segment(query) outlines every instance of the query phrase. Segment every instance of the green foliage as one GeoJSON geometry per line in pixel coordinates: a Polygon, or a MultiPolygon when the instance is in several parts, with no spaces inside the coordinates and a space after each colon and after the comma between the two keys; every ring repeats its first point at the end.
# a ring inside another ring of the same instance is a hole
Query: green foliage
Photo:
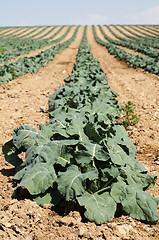
{"type": "MultiPolygon", "coordinates": [[[[43,66],[43,67],[48,63],[53,60],[54,56],[64,49],[70,45],[70,44],[75,38],[77,34],[79,27],[78,25],[72,37],[65,41],[49,48],[44,51],[43,51],[35,56],[20,58],[15,62],[11,63],[6,63],[2,66],[0,66],[0,84],[2,84],[26,73],[31,73],[33,74],[38,72],[40,67],[43,66]]],[[[61,40],[67,35],[71,28],[71,26],[70,26],[64,35],[50,43],[51,44],[55,43],[61,40]]],[[[15,57],[14,52],[9,53],[15,57]]],[[[19,52],[22,53],[22,49],[20,49],[19,52]]],[[[4,60],[8,60],[7,56],[4,60]]],[[[41,46],[41,44],[37,46],[41,46]]],[[[2,58],[4,57],[3,55],[2,58]]]]}
{"type": "Polygon", "coordinates": [[[123,210],[131,216],[137,219],[153,223],[157,222],[159,218],[156,210],[159,200],[144,191],[154,185],[156,181],[156,176],[147,174],[147,169],[135,159],[136,149],[123,126],[115,125],[115,121],[121,109],[121,105],[115,100],[114,95],[116,93],[109,88],[107,79],[96,59],[93,56],[87,43],[86,32],[85,27],[84,36],[77,55],[77,61],[71,74],[65,81],[66,82],[64,86],[59,87],[53,95],[49,96],[49,101],[50,121],[44,125],[40,125],[40,131],[25,125],[21,126],[13,131],[13,140],[7,143],[3,147],[3,151],[6,160],[17,167],[17,171],[13,179],[19,183],[15,189],[12,198],[20,198],[21,189],[25,188],[30,194],[31,199],[35,201],[42,206],[47,203],[51,206],[57,205],[64,201],[77,203],[85,208],[84,214],[86,218],[99,224],[111,221],[117,211],[122,213],[123,210]],[[22,151],[26,152],[25,161],[21,162],[17,155],[22,151]]]}
{"type": "Polygon", "coordinates": [[[121,123],[119,119],[120,124],[124,126],[126,129],[128,126],[132,126],[138,123],[141,120],[136,116],[138,115],[134,114],[135,110],[134,109],[134,104],[130,101],[128,101],[122,109],[121,111],[122,115],[122,119],[121,123]]]}
{"type": "Polygon", "coordinates": [[[4,52],[4,48],[0,46],[0,52],[3,53],[4,52]]]}
{"type": "MultiPolygon", "coordinates": [[[[155,51],[157,55],[157,58],[153,58],[146,56],[137,55],[133,53],[129,53],[126,51],[116,46],[116,40],[115,43],[106,42],[102,40],[97,36],[96,31],[94,25],[93,28],[93,32],[96,42],[103,46],[105,46],[111,55],[113,55],[117,58],[121,60],[123,60],[129,65],[127,66],[135,68],[138,67],[142,68],[147,71],[148,71],[157,75],[159,75],[159,62],[158,53],[155,51]]],[[[152,52],[153,50],[150,52],[153,54],[152,52]]]]}

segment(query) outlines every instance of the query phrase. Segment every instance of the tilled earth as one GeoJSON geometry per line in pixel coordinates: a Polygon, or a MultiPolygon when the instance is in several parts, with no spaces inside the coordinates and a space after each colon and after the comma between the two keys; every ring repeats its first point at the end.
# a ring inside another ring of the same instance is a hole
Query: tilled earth
{"type": "MultiPolygon", "coordinates": [[[[73,205],[60,209],[61,208],[50,209],[47,205],[42,208],[35,203],[27,199],[19,201],[11,198],[14,187],[12,180],[15,170],[10,164],[6,163],[1,150],[0,152],[0,239],[10,240],[19,239],[33,240],[50,239],[72,240],[81,239],[105,239],[109,240],[132,239],[138,240],[142,239],[159,239],[159,230],[158,225],[148,225],[135,220],[127,216],[122,216],[114,219],[109,223],[97,225],[86,220],[79,212],[77,207],[73,205]]],[[[138,151],[136,158],[146,166],[150,174],[156,174],[159,178],[159,152],[158,148],[159,138],[159,103],[159,77],[139,69],[128,68],[126,64],[110,55],[105,48],[97,44],[94,40],[91,27],[87,28],[88,41],[94,56],[100,63],[103,70],[107,75],[110,87],[119,93],[118,101],[123,104],[131,100],[134,104],[136,114],[140,117],[140,122],[134,126],[128,128],[128,132],[138,151]]],[[[13,129],[23,124],[29,125],[38,129],[39,124],[43,124],[49,121],[48,114],[48,94],[52,94],[58,87],[64,83],[63,80],[71,73],[82,37],[83,29],[81,26],[76,39],[70,46],[55,57],[45,68],[41,68],[39,72],[33,75],[27,74],[12,81],[0,86],[0,149],[4,143],[11,139],[13,129]]],[[[156,185],[147,192],[159,198],[159,180],[156,185]]],[[[103,39],[98,28],[96,27],[98,35],[103,39]]]]}

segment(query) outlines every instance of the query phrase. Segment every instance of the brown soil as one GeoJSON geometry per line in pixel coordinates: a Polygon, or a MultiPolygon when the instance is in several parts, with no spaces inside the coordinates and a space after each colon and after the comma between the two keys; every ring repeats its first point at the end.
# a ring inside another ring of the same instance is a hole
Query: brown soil
{"type": "MultiPolygon", "coordinates": [[[[36,203],[27,199],[19,201],[11,199],[11,195],[14,187],[12,180],[15,170],[11,165],[5,162],[1,151],[0,154],[0,162],[1,166],[0,175],[0,239],[5,240],[23,239],[30,240],[61,240],[96,239],[100,240],[105,239],[109,240],[132,239],[137,240],[150,239],[159,240],[159,232],[158,225],[146,225],[127,216],[121,216],[106,224],[99,225],[89,222],[85,222],[77,210],[74,206],[69,206],[62,211],[57,208],[53,210],[49,209],[47,205],[43,208],[39,207],[36,203]]],[[[140,122],[135,126],[128,129],[132,141],[136,144],[138,150],[137,159],[141,161],[148,169],[150,173],[155,174],[159,176],[158,144],[159,140],[158,117],[158,107],[159,95],[158,91],[159,77],[145,72],[140,69],[136,69],[128,68],[126,64],[110,55],[105,48],[97,44],[94,40],[91,27],[88,27],[88,40],[92,50],[93,54],[101,64],[102,69],[107,75],[110,87],[119,93],[118,101],[123,104],[130,100],[134,102],[136,111],[140,118],[140,122]]],[[[41,68],[39,72],[33,75],[27,74],[12,81],[0,86],[0,111],[1,115],[0,122],[0,147],[7,141],[11,139],[11,134],[14,128],[18,127],[23,124],[27,124],[38,129],[39,124],[48,122],[48,94],[52,94],[58,87],[64,83],[63,80],[71,73],[83,32],[83,28],[81,26],[76,39],[70,46],[55,57],[45,68],[41,68]]],[[[159,182],[148,192],[159,197],[159,182]]]]}
{"type": "MultiPolygon", "coordinates": [[[[28,28],[26,32],[22,33],[19,35],[20,38],[22,36],[25,34],[29,33],[31,31],[36,28],[35,27],[32,28],[28,28]]],[[[16,35],[17,34],[17,31],[14,32],[12,36],[16,35]]],[[[24,28],[21,29],[21,32],[23,32],[24,28]]],[[[37,28],[37,27],[36,27],[37,28]]],[[[26,28],[25,28],[26,29],[26,28]]]]}
{"type": "MultiPolygon", "coordinates": [[[[114,33],[118,34],[120,36],[130,40],[129,38],[128,38],[124,35],[118,30],[113,26],[110,26],[110,27],[114,33]]],[[[122,30],[125,30],[120,28],[122,27],[119,26],[117,27],[119,28],[122,30]]]]}
{"type": "Polygon", "coordinates": [[[48,38],[52,36],[59,30],[61,26],[57,26],[53,31],[44,37],[42,38],[44,39],[48,38]]]}

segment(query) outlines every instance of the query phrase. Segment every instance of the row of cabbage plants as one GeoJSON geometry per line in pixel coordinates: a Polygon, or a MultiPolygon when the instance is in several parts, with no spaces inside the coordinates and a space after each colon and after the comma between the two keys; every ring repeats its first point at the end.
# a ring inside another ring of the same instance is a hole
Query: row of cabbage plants
{"type": "Polygon", "coordinates": [[[110,89],[107,78],[101,68],[99,63],[93,56],[87,42],[86,26],[83,37],[76,59],[77,61],[70,76],[65,79],[65,85],[58,88],[54,94],[49,96],[49,103],[50,121],[44,125],[40,125],[40,131],[28,126],[23,125],[13,131],[13,139],[3,146],[3,150],[6,160],[17,168],[15,176],[13,178],[18,184],[14,191],[12,197],[19,199],[24,193],[28,193],[30,198],[41,205],[48,204],[53,207],[53,206],[67,203],[80,205],[84,209],[84,214],[86,218],[99,224],[111,221],[117,215],[125,213],[136,219],[153,223],[157,222],[159,218],[156,210],[159,200],[144,191],[153,186],[156,181],[156,176],[150,175],[142,164],[135,159],[136,149],[128,136],[124,127],[115,124],[115,120],[119,117],[120,110],[122,107],[116,100],[117,93],[110,89]],[[22,152],[26,152],[24,162],[17,155],[22,152]]]}
{"type": "MultiPolygon", "coordinates": [[[[71,38],[61,43],[55,45],[46,50],[41,52],[34,56],[22,58],[19,58],[16,62],[10,63],[6,63],[2,66],[0,66],[0,84],[2,84],[6,82],[6,81],[10,81],[15,78],[19,76],[23,75],[26,73],[37,73],[40,67],[43,66],[43,67],[52,60],[53,60],[54,56],[64,49],[70,45],[71,43],[76,37],[79,27],[78,25],[75,30],[71,38]]],[[[66,33],[59,39],[61,40],[66,36],[70,30],[71,26],[66,33]]]]}
{"type": "Polygon", "coordinates": [[[151,47],[156,48],[158,49],[159,47],[158,38],[151,38],[145,37],[142,35],[140,35],[136,33],[133,31],[132,31],[128,28],[122,25],[121,28],[120,28],[115,25],[114,27],[120,32],[128,38],[132,39],[136,41],[138,41],[147,46],[151,47]],[[124,30],[123,32],[121,29],[122,27],[124,30]],[[131,33],[129,34],[125,33],[127,32],[131,33]],[[137,37],[134,37],[135,36],[137,37]]]}
{"type": "Polygon", "coordinates": [[[31,51],[45,47],[51,45],[55,44],[60,41],[64,39],[70,31],[72,27],[73,26],[69,26],[68,28],[62,36],[54,40],[55,36],[61,32],[64,27],[63,25],[61,28],[50,37],[46,39],[36,39],[29,37],[31,38],[20,39],[22,38],[13,38],[0,40],[0,46],[5,46],[4,49],[5,50],[7,49],[7,45],[12,46],[15,50],[8,51],[4,51],[4,52],[0,54],[0,63],[2,63],[11,59],[13,59],[18,56],[28,53],[31,51]]]}
{"type": "Polygon", "coordinates": [[[126,51],[120,48],[114,44],[101,40],[98,36],[95,29],[95,26],[93,26],[93,31],[94,37],[97,43],[101,45],[106,47],[109,52],[109,53],[113,55],[121,60],[124,60],[129,66],[130,67],[134,67],[134,68],[138,67],[142,68],[147,71],[148,71],[157,75],[159,75],[159,60],[157,59],[151,58],[147,56],[136,55],[133,53],[129,53],[126,51]]]}
{"type": "MultiPolygon", "coordinates": [[[[106,39],[111,43],[112,43],[119,46],[126,47],[130,49],[132,49],[136,51],[137,52],[143,53],[144,54],[150,57],[155,58],[158,60],[159,60],[159,51],[158,51],[155,49],[151,47],[145,46],[145,44],[141,43],[143,42],[129,40],[125,38],[126,39],[122,38],[121,37],[122,41],[112,39],[112,38],[108,36],[102,27],[103,26],[99,26],[100,30],[105,38],[106,39]]],[[[107,26],[110,32],[116,37],[118,37],[118,34],[114,33],[110,27],[108,26],[107,26]]]]}

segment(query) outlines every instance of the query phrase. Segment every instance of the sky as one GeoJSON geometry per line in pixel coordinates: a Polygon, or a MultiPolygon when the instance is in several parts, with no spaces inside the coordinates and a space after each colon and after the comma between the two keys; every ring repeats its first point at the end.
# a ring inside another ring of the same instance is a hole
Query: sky
{"type": "Polygon", "coordinates": [[[120,24],[159,24],[159,0],[65,0],[22,0],[0,0],[1,11],[0,16],[0,26],[22,26],[57,25],[87,25],[120,24]]]}

